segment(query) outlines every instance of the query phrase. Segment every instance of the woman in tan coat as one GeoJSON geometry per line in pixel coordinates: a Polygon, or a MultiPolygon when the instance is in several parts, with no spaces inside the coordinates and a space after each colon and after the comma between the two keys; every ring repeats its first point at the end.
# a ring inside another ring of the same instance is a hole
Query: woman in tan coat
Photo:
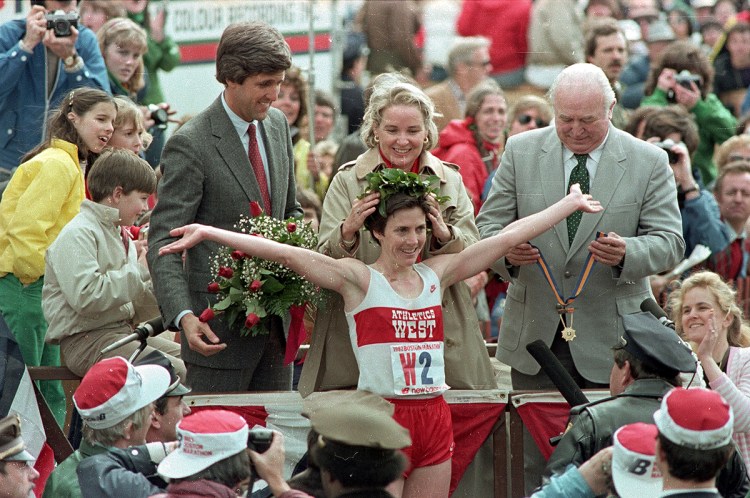
{"type": "MultiPolygon", "coordinates": [[[[474,220],[472,203],[466,192],[456,166],[439,160],[428,152],[437,142],[437,129],[432,120],[434,109],[432,102],[420,89],[391,74],[383,74],[375,82],[373,94],[365,114],[361,135],[369,149],[354,162],[343,165],[334,177],[325,198],[320,226],[318,251],[335,258],[352,257],[371,265],[380,255],[380,247],[363,228],[364,220],[375,209],[378,197],[357,198],[366,188],[366,174],[386,167],[395,167],[420,173],[423,177],[434,175],[440,178],[440,194],[451,198],[439,207],[444,230],[437,228],[430,233],[421,255],[422,260],[441,254],[456,253],[479,240],[474,220]],[[418,109],[421,122],[412,124],[401,112],[411,107],[418,109]],[[417,127],[427,131],[426,139],[421,138],[417,127]]],[[[444,292],[442,304],[445,318],[445,359],[446,383],[454,389],[495,389],[496,385],[468,287],[460,281],[444,292]]],[[[310,351],[307,356],[298,388],[303,397],[314,391],[356,387],[359,372],[351,346],[341,296],[330,293],[318,310],[310,351]]]]}

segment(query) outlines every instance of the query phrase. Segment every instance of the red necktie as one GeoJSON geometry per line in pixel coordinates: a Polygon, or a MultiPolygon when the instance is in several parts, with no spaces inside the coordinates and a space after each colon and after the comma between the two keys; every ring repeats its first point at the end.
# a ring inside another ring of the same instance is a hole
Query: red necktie
{"type": "Polygon", "coordinates": [[[267,215],[271,216],[271,201],[264,166],[256,138],[256,129],[255,124],[251,123],[248,128],[249,140],[248,156],[257,180],[260,190],[265,211],[267,215]]]}

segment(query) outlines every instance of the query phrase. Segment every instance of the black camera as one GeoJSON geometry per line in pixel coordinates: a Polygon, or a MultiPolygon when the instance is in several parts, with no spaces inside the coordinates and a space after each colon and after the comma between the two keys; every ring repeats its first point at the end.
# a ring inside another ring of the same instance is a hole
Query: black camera
{"type": "Polygon", "coordinates": [[[676,164],[679,159],[678,155],[673,151],[671,150],[674,145],[676,145],[674,141],[670,139],[667,139],[660,142],[655,142],[654,145],[666,151],[668,156],[669,164],[676,164]]]}
{"type": "Polygon", "coordinates": [[[52,29],[56,37],[68,37],[72,36],[71,27],[78,27],[79,16],[76,12],[66,13],[60,10],[59,10],[54,13],[45,15],[48,30],[52,29]]]}
{"type": "Polygon", "coordinates": [[[677,84],[685,88],[692,90],[692,87],[691,83],[694,83],[699,90],[701,89],[701,76],[694,74],[687,70],[684,70],[675,76],[675,80],[677,84]]]}
{"type": "Polygon", "coordinates": [[[150,112],[150,117],[154,122],[154,126],[160,129],[164,129],[167,127],[168,119],[168,112],[164,109],[154,104],[149,104],[148,108],[150,112]]]}
{"type": "Polygon", "coordinates": [[[263,453],[269,449],[273,439],[273,430],[256,428],[249,431],[247,443],[247,448],[255,451],[258,453],[263,453]]]}

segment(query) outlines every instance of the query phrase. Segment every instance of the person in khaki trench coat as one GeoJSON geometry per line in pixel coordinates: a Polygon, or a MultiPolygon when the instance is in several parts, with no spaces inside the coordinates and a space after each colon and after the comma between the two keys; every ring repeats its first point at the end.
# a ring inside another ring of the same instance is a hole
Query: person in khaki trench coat
{"type": "MultiPolygon", "coordinates": [[[[335,258],[354,257],[369,265],[376,261],[381,249],[366,230],[359,230],[351,247],[346,246],[342,237],[342,226],[352,211],[353,205],[366,186],[365,176],[386,166],[375,138],[375,131],[384,110],[393,105],[413,105],[421,111],[428,136],[418,160],[418,171],[422,176],[437,175],[440,179],[440,195],[451,197],[446,203],[440,205],[442,216],[452,233],[451,239],[440,246],[429,233],[422,255],[422,260],[438,254],[455,253],[478,241],[478,232],[474,223],[473,206],[464,187],[456,165],[440,161],[428,152],[437,141],[437,130],[432,120],[433,104],[422,91],[411,85],[400,82],[390,82],[395,85],[405,85],[410,92],[389,92],[390,99],[372,100],[365,114],[362,134],[364,141],[370,148],[355,161],[342,166],[334,177],[325,198],[320,226],[318,251],[335,258]]],[[[465,283],[461,282],[450,287],[443,295],[446,384],[455,389],[493,389],[497,387],[468,288],[465,283]]],[[[359,372],[352,348],[342,300],[338,294],[328,293],[318,311],[310,349],[304,365],[298,388],[303,397],[311,392],[356,387],[359,372]]],[[[384,84],[382,78],[395,78],[384,74],[376,84],[384,84]]]]}

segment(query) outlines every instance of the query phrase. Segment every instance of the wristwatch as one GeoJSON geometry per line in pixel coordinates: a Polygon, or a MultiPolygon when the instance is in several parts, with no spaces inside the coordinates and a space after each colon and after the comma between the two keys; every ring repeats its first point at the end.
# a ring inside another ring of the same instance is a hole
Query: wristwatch
{"type": "Polygon", "coordinates": [[[693,186],[687,189],[683,190],[683,194],[685,194],[685,195],[692,192],[698,192],[700,191],[699,187],[697,183],[694,183],[693,186]]]}
{"type": "Polygon", "coordinates": [[[70,68],[74,67],[77,63],[78,58],[78,54],[75,52],[70,56],[64,59],[63,62],[66,67],[70,68]]]}

